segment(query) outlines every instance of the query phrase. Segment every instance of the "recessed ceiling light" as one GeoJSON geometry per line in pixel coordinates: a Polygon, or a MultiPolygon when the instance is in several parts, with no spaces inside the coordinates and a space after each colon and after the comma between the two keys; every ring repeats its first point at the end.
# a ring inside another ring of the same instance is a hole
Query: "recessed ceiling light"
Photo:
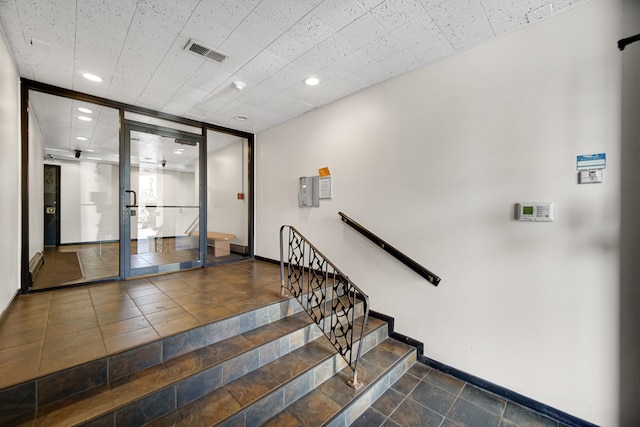
{"type": "Polygon", "coordinates": [[[91,121],[93,120],[89,117],[83,116],[78,116],[78,119],[84,121],[91,121]]]}
{"type": "Polygon", "coordinates": [[[96,75],[89,73],[85,73],[81,75],[86,79],[95,82],[102,82],[103,80],[102,78],[96,75]]]}
{"type": "Polygon", "coordinates": [[[95,150],[91,149],[87,149],[84,151],[89,152],[95,152],[95,150]]]}
{"type": "Polygon", "coordinates": [[[242,115],[237,115],[236,114],[235,119],[239,121],[243,121],[248,120],[248,116],[242,115]]]}
{"type": "Polygon", "coordinates": [[[76,137],[77,140],[83,141],[87,141],[89,139],[85,137],[76,137]]]}
{"type": "Polygon", "coordinates": [[[184,152],[177,150],[173,152],[175,153],[173,154],[181,154],[184,152]]]}
{"type": "Polygon", "coordinates": [[[83,113],[90,114],[93,112],[93,111],[89,109],[84,107],[81,107],[77,109],[79,110],[79,111],[83,113]]]}
{"type": "Polygon", "coordinates": [[[320,81],[317,77],[309,77],[304,81],[306,85],[313,86],[318,85],[320,81]]]}

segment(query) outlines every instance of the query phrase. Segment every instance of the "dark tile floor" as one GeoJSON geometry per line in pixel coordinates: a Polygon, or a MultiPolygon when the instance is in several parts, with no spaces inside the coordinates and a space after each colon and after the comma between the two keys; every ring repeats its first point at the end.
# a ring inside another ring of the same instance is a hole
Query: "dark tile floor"
{"type": "Polygon", "coordinates": [[[115,353],[180,332],[281,300],[279,269],[277,265],[261,262],[245,261],[236,263],[126,281],[117,281],[20,295],[5,315],[0,326],[0,389],[43,375],[115,353]]]}
{"type": "MultiPolygon", "coordinates": [[[[246,261],[237,263],[127,281],[116,281],[79,287],[41,292],[19,296],[0,324],[0,388],[6,387],[146,343],[281,300],[279,269],[277,265],[256,261],[246,261]]],[[[421,364],[416,364],[386,392],[352,425],[357,426],[537,426],[557,426],[561,424],[421,364]]],[[[294,404],[290,411],[304,411],[305,425],[313,425],[312,411],[333,403],[312,400],[313,391],[309,397],[294,404]]],[[[224,400],[217,405],[206,410],[225,409],[224,400]]],[[[301,425],[280,420],[272,425],[301,425]]],[[[233,401],[249,398],[239,394],[233,401]]]]}
{"type": "Polygon", "coordinates": [[[351,427],[371,427],[375,426],[394,427],[431,427],[514,427],[518,426],[545,427],[563,427],[563,424],[455,378],[417,362],[413,367],[397,381],[354,423],[351,427]]]}

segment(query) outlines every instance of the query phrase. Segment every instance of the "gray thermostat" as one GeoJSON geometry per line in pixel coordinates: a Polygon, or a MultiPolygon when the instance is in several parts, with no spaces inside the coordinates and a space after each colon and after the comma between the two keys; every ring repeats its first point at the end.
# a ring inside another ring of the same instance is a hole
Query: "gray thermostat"
{"type": "Polygon", "coordinates": [[[554,204],[551,202],[521,202],[516,204],[516,220],[522,221],[550,222],[554,220],[554,204]]]}

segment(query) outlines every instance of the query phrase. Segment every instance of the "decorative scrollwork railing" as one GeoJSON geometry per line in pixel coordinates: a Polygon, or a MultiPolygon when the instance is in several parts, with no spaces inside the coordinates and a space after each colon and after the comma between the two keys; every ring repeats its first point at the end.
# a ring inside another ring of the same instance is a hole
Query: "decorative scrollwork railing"
{"type": "Polygon", "coordinates": [[[347,383],[356,389],[361,385],[358,381],[357,370],[369,309],[369,298],[295,228],[284,224],[280,230],[280,252],[281,290],[283,297],[286,288],[295,297],[328,338],[353,371],[353,378],[347,383]],[[285,244],[287,248],[285,257],[285,244]]]}

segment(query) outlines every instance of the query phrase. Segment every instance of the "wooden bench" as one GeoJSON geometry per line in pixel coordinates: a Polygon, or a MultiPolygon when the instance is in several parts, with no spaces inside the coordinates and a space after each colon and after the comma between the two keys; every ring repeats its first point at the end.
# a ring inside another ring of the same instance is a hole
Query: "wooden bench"
{"type": "MultiPolygon", "coordinates": [[[[214,257],[226,256],[230,255],[230,241],[238,236],[231,234],[218,232],[208,231],[207,234],[207,245],[213,247],[214,257]]],[[[188,235],[197,236],[200,234],[196,231],[192,232],[188,235]]]]}

